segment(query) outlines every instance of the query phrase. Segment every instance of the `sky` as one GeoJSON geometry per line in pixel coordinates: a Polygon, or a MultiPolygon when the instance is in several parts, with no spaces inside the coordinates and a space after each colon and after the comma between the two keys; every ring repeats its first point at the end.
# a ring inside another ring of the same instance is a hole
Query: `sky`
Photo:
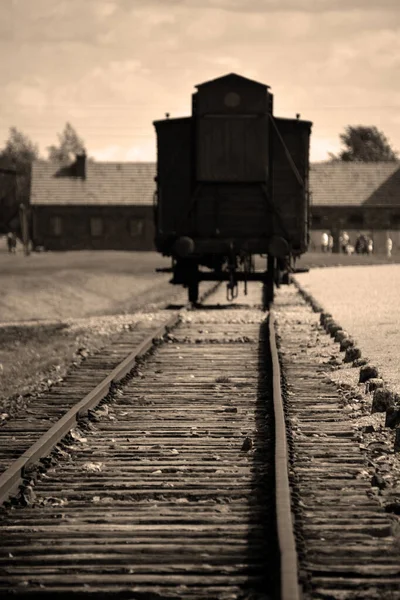
{"type": "Polygon", "coordinates": [[[155,161],[156,143],[153,121],[164,118],[166,111],[173,117],[190,116],[192,95],[197,84],[233,72],[269,85],[274,96],[274,115],[293,118],[299,112],[303,119],[312,121],[311,161],[325,160],[340,149],[340,135],[348,125],[374,125],[386,135],[394,149],[400,151],[400,0],[233,0],[0,0],[0,148],[4,146],[10,127],[16,127],[38,145],[42,157],[47,158],[47,146],[55,144],[66,123],[70,122],[85,143],[88,154],[97,160],[120,161],[155,161]]]}

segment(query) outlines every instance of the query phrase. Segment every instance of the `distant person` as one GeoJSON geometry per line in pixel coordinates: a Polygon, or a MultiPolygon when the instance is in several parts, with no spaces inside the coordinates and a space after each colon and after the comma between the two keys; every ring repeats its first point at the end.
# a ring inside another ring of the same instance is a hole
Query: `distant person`
{"type": "Polygon", "coordinates": [[[392,255],[392,251],[393,243],[390,237],[388,237],[386,241],[386,254],[389,259],[392,255]]]}
{"type": "Polygon", "coordinates": [[[7,242],[8,252],[11,253],[16,253],[16,237],[14,232],[8,232],[7,235],[7,242]]]}
{"type": "Polygon", "coordinates": [[[368,251],[367,239],[366,238],[363,234],[360,234],[357,238],[355,245],[355,250],[357,254],[366,254],[368,251]]]}
{"type": "Polygon", "coordinates": [[[368,254],[368,239],[364,236],[362,236],[362,254],[368,254]]]}
{"type": "Polygon", "coordinates": [[[333,246],[334,242],[333,237],[330,233],[328,236],[328,251],[331,253],[333,250],[333,246]]]}
{"type": "Polygon", "coordinates": [[[346,231],[344,231],[340,237],[340,243],[341,251],[346,254],[348,253],[347,250],[347,246],[349,245],[350,241],[349,235],[348,235],[346,231]]]}
{"type": "Polygon", "coordinates": [[[328,251],[329,241],[329,237],[327,233],[325,232],[323,232],[321,238],[321,248],[322,252],[326,252],[328,251]]]}
{"type": "Polygon", "coordinates": [[[373,253],[373,240],[370,238],[369,237],[367,244],[367,251],[368,255],[372,255],[373,253]]]}

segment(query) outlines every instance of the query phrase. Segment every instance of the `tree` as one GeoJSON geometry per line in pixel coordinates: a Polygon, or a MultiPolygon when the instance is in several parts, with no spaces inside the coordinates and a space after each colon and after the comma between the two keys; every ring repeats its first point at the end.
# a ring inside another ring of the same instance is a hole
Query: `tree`
{"type": "Polygon", "coordinates": [[[20,203],[28,204],[29,201],[31,176],[31,166],[33,161],[39,158],[39,151],[37,145],[15,127],[11,127],[9,135],[4,148],[0,153],[1,167],[8,169],[15,169],[17,173],[17,177],[4,173],[0,175],[0,210],[1,214],[0,225],[2,229],[9,227],[11,223],[18,221],[18,213],[20,203]]]}
{"type": "Polygon", "coordinates": [[[32,162],[39,157],[39,153],[38,146],[31,141],[28,137],[14,127],[11,127],[9,137],[6,143],[5,148],[1,151],[0,156],[4,162],[8,162],[14,165],[17,169],[23,169],[31,165],[32,162]]]}
{"type": "Polygon", "coordinates": [[[340,135],[341,142],[345,147],[338,155],[330,154],[331,159],[350,162],[378,162],[383,161],[385,162],[398,160],[397,152],[392,149],[385,135],[374,126],[347,126],[344,133],[340,135]]]}
{"type": "Polygon", "coordinates": [[[75,155],[85,152],[86,154],[84,141],[80,138],[74,128],[67,122],[63,131],[62,134],[58,134],[59,144],[58,146],[52,145],[48,147],[49,159],[64,163],[70,163],[73,159],[75,155]]]}

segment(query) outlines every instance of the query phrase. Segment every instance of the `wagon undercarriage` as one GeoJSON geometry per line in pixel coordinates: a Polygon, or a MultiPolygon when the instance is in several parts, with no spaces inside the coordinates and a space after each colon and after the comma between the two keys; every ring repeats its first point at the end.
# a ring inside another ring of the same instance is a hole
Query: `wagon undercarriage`
{"type": "Polygon", "coordinates": [[[172,268],[173,276],[171,280],[172,284],[182,285],[188,289],[188,300],[195,304],[198,300],[200,282],[205,281],[227,282],[227,300],[231,301],[238,296],[239,283],[243,283],[244,294],[247,295],[247,283],[251,281],[258,281],[264,284],[264,304],[267,308],[274,299],[274,283],[278,288],[281,283],[289,283],[290,263],[289,259],[278,259],[272,256],[266,257],[266,271],[255,271],[254,256],[248,255],[244,257],[237,257],[236,261],[225,260],[219,268],[206,271],[201,269],[199,262],[192,258],[174,260],[172,268]]]}

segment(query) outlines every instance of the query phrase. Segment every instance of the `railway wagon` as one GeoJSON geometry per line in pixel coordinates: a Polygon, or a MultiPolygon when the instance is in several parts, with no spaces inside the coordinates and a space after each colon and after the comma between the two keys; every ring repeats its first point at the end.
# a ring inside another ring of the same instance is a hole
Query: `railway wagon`
{"type": "Polygon", "coordinates": [[[246,293],[247,281],[263,281],[267,304],[273,300],[274,284],[287,279],[294,259],[306,251],[308,242],[309,199],[308,184],[310,135],[312,123],[304,120],[278,118],[273,115],[273,97],[268,86],[233,73],[195,86],[197,90],[192,96],[192,116],[154,121],[157,138],[157,187],[155,197],[155,243],[157,251],[172,258],[172,284],[181,284],[188,288],[189,301],[197,303],[200,281],[227,281],[227,299],[237,297],[238,281],[243,281],[246,293]],[[255,271],[254,255],[266,257],[266,271],[255,271]]]}

